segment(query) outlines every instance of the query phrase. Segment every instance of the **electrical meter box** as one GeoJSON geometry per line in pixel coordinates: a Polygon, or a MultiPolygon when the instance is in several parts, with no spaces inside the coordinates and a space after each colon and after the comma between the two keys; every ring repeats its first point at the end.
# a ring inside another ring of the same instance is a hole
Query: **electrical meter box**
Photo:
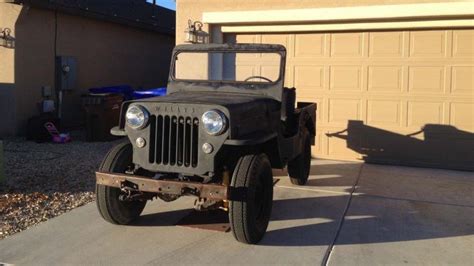
{"type": "Polygon", "coordinates": [[[67,56],[57,56],[56,59],[56,82],[57,90],[71,90],[76,89],[77,73],[77,61],[75,57],[67,56]]]}

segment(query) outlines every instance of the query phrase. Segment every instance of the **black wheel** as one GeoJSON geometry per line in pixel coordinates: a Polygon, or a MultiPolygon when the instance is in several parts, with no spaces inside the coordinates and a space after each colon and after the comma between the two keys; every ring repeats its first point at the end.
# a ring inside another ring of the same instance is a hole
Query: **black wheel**
{"type": "MultiPolygon", "coordinates": [[[[146,200],[140,201],[122,201],[118,199],[122,192],[119,188],[112,187],[96,184],[96,201],[99,213],[107,221],[114,224],[122,224],[120,225],[128,224],[140,216],[146,204],[146,200]]],[[[127,142],[118,145],[111,149],[104,159],[98,171],[104,172],[124,173],[132,163],[132,145],[127,142]]]]}
{"type": "Polygon", "coordinates": [[[292,184],[299,185],[305,185],[307,182],[309,176],[311,164],[311,145],[310,134],[306,129],[303,134],[304,138],[304,147],[302,153],[298,156],[289,162],[287,167],[289,176],[292,184]]]}
{"type": "Polygon", "coordinates": [[[231,190],[235,192],[236,197],[231,199],[229,206],[229,218],[234,237],[240,242],[248,244],[254,244],[260,241],[265,234],[269,221],[271,213],[273,196],[273,179],[271,166],[268,157],[264,154],[243,155],[239,160],[233,173],[231,184],[231,190]]]}

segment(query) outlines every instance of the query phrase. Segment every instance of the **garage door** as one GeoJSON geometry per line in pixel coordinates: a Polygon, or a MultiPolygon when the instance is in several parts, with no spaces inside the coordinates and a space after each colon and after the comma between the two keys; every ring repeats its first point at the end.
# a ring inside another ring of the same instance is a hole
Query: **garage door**
{"type": "MultiPolygon", "coordinates": [[[[334,159],[363,159],[367,161],[473,170],[474,161],[474,30],[441,30],[333,33],[257,34],[228,34],[224,37],[227,42],[250,43],[276,43],[286,45],[288,52],[285,86],[296,87],[299,101],[313,101],[318,103],[317,143],[313,151],[315,156],[334,159]]],[[[264,74],[263,67],[254,74],[264,74]]]]}

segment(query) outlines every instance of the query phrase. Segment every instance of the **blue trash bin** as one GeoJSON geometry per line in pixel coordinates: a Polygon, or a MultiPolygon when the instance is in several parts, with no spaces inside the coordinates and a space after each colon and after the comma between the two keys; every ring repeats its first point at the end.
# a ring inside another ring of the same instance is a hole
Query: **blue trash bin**
{"type": "Polygon", "coordinates": [[[125,100],[129,100],[133,98],[133,93],[134,91],[132,87],[128,85],[118,85],[116,86],[109,86],[105,87],[93,88],[89,89],[89,93],[94,94],[119,94],[123,95],[124,99],[125,100]]]}
{"type": "Polygon", "coordinates": [[[166,91],[167,91],[166,87],[162,87],[162,88],[149,89],[136,91],[133,92],[133,99],[141,99],[155,97],[162,96],[166,95],[166,91]]]}

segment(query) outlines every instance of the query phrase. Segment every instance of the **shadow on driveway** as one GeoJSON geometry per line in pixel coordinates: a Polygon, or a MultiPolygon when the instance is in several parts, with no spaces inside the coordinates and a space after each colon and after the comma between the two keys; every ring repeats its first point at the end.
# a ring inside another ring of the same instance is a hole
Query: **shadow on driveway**
{"type": "MultiPolygon", "coordinates": [[[[395,242],[435,239],[463,236],[469,236],[474,234],[474,208],[445,205],[439,205],[401,200],[388,199],[366,196],[355,196],[352,201],[350,209],[345,218],[343,226],[343,232],[337,242],[338,245],[395,242]]],[[[305,225],[290,227],[273,230],[269,230],[259,245],[270,246],[326,246],[332,244],[333,237],[326,237],[329,235],[334,236],[339,225],[341,216],[341,210],[335,211],[329,209],[345,204],[349,196],[323,196],[324,197],[288,199],[274,201],[271,222],[287,222],[293,220],[304,220],[309,222],[305,225]]],[[[143,215],[140,219],[131,226],[174,226],[176,221],[192,212],[191,209],[143,215]]]]}
{"type": "MultiPolygon", "coordinates": [[[[365,171],[370,173],[381,169],[387,171],[385,178],[395,179],[394,184],[386,182],[387,188],[381,184],[381,195],[377,195],[376,191],[372,194],[356,193],[365,186],[374,186],[370,179],[380,177],[380,175],[362,176],[352,199],[341,228],[339,228],[344,208],[347,204],[352,188],[356,183],[359,172],[360,164],[355,163],[339,164],[322,164],[320,160],[318,165],[312,165],[312,176],[307,186],[288,188],[282,172],[277,173],[277,178],[282,178],[275,189],[275,195],[281,195],[274,200],[271,220],[272,224],[277,224],[276,228],[271,226],[264,238],[259,244],[265,246],[322,246],[331,245],[335,236],[340,230],[336,245],[342,245],[398,242],[447,238],[462,236],[470,236],[474,234],[474,207],[470,201],[465,205],[449,204],[449,202],[435,202],[423,200],[423,194],[416,199],[400,197],[384,197],[385,190],[394,191],[401,190],[411,179],[405,180],[403,176],[390,176],[389,172],[400,169],[400,173],[411,172],[410,178],[426,179],[425,181],[436,184],[441,178],[429,174],[426,169],[415,169],[399,168],[391,166],[376,166],[364,165],[365,171]],[[336,188],[334,193],[329,192],[320,188],[336,188]],[[284,187],[277,187],[283,183],[284,187]]],[[[193,211],[191,209],[144,215],[132,226],[172,226],[177,220],[193,211]]],[[[460,172],[433,170],[443,174],[451,173],[456,177],[460,172]]],[[[411,188],[422,194],[427,188],[411,188]]],[[[427,183],[428,189],[438,189],[432,187],[427,183]]],[[[442,182],[440,186],[447,184],[442,182]]]]}
{"type": "MultiPolygon", "coordinates": [[[[380,243],[435,239],[463,236],[469,236],[474,234],[474,208],[445,205],[439,205],[401,200],[386,199],[367,196],[355,196],[352,200],[350,208],[345,218],[340,236],[337,241],[337,245],[380,243]]],[[[269,231],[260,245],[272,246],[318,246],[331,244],[332,239],[328,241],[320,236],[337,227],[339,217],[321,216],[322,212],[314,208],[328,208],[337,201],[344,201],[348,198],[341,196],[334,197],[321,197],[274,201],[274,213],[272,221],[300,219],[325,218],[328,222],[318,223],[312,223],[302,226],[292,227],[269,231]],[[282,210],[293,209],[291,214],[282,210]]],[[[327,211],[323,213],[332,213],[327,211]]]]}

